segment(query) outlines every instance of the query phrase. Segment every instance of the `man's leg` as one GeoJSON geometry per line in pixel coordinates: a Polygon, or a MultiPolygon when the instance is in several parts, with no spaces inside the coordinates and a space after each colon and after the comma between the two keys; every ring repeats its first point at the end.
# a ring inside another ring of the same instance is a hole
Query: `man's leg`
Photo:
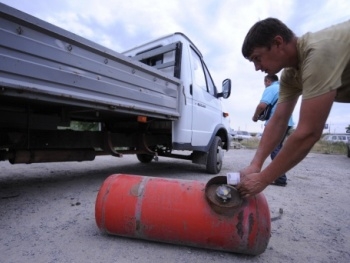
{"type": "MultiPolygon", "coordinates": [[[[278,145],[272,152],[270,155],[270,156],[272,160],[276,157],[283,145],[283,143],[291,127],[289,125],[281,141],[278,145]]],[[[274,184],[281,185],[286,185],[287,183],[287,179],[286,174],[284,174],[279,177],[279,178],[274,181],[274,184]]]]}
{"type": "MultiPolygon", "coordinates": [[[[287,184],[287,179],[286,174],[284,174],[279,177],[279,178],[274,181],[275,184],[279,184],[283,185],[287,184]]],[[[283,140],[282,143],[279,144],[273,151],[270,155],[271,159],[273,160],[277,155],[282,147],[283,140]]]]}

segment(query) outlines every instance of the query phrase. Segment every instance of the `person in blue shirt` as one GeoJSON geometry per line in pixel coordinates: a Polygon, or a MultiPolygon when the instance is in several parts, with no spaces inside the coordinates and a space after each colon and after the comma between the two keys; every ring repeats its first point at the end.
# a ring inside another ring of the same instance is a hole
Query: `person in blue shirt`
{"type": "MultiPolygon", "coordinates": [[[[255,123],[259,120],[259,116],[266,108],[270,104],[275,105],[272,107],[270,116],[265,122],[265,126],[267,125],[269,120],[275,111],[279,94],[279,83],[277,75],[266,75],[264,79],[265,90],[262,95],[260,102],[257,106],[254,114],[252,119],[255,123]]],[[[272,160],[274,159],[282,147],[285,139],[289,131],[294,125],[292,117],[290,117],[287,128],[282,139],[275,149],[271,152],[270,156],[272,160]]],[[[287,186],[287,177],[285,173],[271,183],[274,185],[283,186],[287,186]]]]}

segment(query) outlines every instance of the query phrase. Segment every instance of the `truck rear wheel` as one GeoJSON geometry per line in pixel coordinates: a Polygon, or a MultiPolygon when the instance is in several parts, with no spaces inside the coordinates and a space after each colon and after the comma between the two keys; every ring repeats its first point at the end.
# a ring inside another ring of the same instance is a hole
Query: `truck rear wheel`
{"type": "Polygon", "coordinates": [[[222,148],[222,142],[220,137],[218,136],[216,136],[213,141],[209,151],[207,160],[206,169],[208,173],[215,174],[219,173],[222,167],[223,159],[224,152],[222,148]]]}
{"type": "Polygon", "coordinates": [[[347,157],[349,157],[350,159],[350,144],[348,144],[347,147],[347,157]]]}
{"type": "Polygon", "coordinates": [[[154,157],[153,155],[145,154],[137,154],[137,159],[142,163],[150,163],[154,157]]]}

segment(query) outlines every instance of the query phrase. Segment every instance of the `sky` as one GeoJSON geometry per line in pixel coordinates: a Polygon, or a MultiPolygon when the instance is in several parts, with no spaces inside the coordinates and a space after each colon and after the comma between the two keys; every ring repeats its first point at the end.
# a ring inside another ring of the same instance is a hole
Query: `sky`
{"type": "MultiPolygon", "coordinates": [[[[268,17],[275,17],[281,20],[299,36],[305,33],[316,31],[337,23],[350,19],[350,0],[344,0],[233,0],[87,0],[52,0],[48,1],[38,0],[4,0],[0,2],[15,8],[119,52],[124,51],[159,37],[176,32],[181,32],[188,36],[201,51],[217,87],[221,90],[221,82],[228,77],[232,80],[232,91],[229,99],[223,100],[225,111],[229,112],[231,128],[235,130],[244,130],[254,133],[263,131],[263,121],[253,122],[252,117],[264,89],[263,81],[264,73],[254,70],[254,64],[243,58],[241,51],[242,43],[247,32],[255,22],[268,17]]],[[[324,132],[339,133],[345,133],[345,127],[350,125],[350,104],[334,103],[327,121],[328,127],[324,132]]],[[[300,99],[293,113],[295,128],[298,124],[300,99]]]]}

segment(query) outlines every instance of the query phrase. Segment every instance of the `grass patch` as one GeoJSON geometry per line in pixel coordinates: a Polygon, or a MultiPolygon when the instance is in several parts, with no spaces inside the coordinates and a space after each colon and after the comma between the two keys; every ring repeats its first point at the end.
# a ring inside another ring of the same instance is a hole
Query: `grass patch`
{"type": "Polygon", "coordinates": [[[347,146],[345,143],[339,142],[334,143],[322,141],[318,141],[313,147],[311,151],[312,152],[316,153],[329,154],[341,154],[346,155],[347,153],[347,146]]]}
{"type": "MultiPolygon", "coordinates": [[[[323,141],[319,140],[313,147],[310,152],[314,153],[329,154],[337,154],[346,155],[347,153],[347,146],[346,144],[341,142],[333,143],[323,141]]],[[[257,139],[252,139],[248,140],[243,140],[239,143],[243,146],[248,149],[255,149],[257,148],[259,144],[259,140],[257,139]]]]}
{"type": "Polygon", "coordinates": [[[240,142],[241,145],[248,149],[257,149],[257,148],[259,144],[260,140],[253,138],[251,139],[245,139],[241,141],[240,142]]]}

